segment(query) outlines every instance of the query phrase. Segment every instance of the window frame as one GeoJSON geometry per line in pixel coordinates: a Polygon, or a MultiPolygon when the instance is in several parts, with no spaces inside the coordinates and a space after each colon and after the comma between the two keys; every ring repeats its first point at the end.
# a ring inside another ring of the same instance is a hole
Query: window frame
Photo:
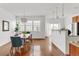
{"type": "MultiPolygon", "coordinates": [[[[32,23],[30,24],[25,24],[27,25],[22,24],[20,26],[21,29],[21,26],[24,26],[24,29],[26,28],[27,29],[27,27],[28,25],[31,29],[30,32],[31,31],[40,32],[41,24],[40,26],[41,22],[40,20],[29,20],[27,21],[32,21],[32,23]],[[39,25],[38,23],[36,24],[34,24],[35,21],[39,21],[39,25]],[[38,29],[36,30],[33,28],[38,27],[38,29]]],[[[19,31],[28,31],[30,30],[21,30],[19,31]]]]}

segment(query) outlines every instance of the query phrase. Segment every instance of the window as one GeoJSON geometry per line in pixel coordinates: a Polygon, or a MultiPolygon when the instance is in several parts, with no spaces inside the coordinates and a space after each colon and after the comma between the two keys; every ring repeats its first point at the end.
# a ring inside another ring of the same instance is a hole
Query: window
{"type": "Polygon", "coordinates": [[[40,31],[40,21],[33,21],[33,31],[40,31]]]}
{"type": "Polygon", "coordinates": [[[51,24],[52,29],[55,30],[60,29],[60,24],[51,24]]]}
{"type": "Polygon", "coordinates": [[[27,21],[25,27],[26,29],[24,30],[28,31],[32,31],[32,21],[27,21]]]}
{"type": "Polygon", "coordinates": [[[19,31],[24,31],[24,25],[20,25],[20,26],[19,29],[20,27],[19,31]]]}
{"type": "Polygon", "coordinates": [[[38,20],[32,20],[34,21],[30,20],[26,22],[27,23],[23,25],[22,23],[20,26],[20,31],[40,31],[40,21],[38,20]]]}

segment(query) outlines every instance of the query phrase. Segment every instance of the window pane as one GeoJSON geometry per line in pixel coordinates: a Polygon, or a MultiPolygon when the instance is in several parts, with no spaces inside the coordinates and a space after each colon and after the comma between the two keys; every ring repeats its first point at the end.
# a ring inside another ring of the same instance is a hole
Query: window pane
{"type": "Polygon", "coordinates": [[[26,25],[26,31],[32,31],[32,25],[26,25]]]}
{"type": "Polygon", "coordinates": [[[54,24],[54,29],[58,29],[58,24],[54,24]]]}
{"type": "Polygon", "coordinates": [[[60,29],[60,24],[52,24],[51,27],[52,25],[52,29],[57,30],[55,29],[60,29]]]}
{"type": "Polygon", "coordinates": [[[40,27],[38,26],[34,26],[34,31],[40,31],[40,27]]]}
{"type": "Polygon", "coordinates": [[[40,31],[40,21],[34,21],[33,24],[33,30],[36,31],[40,31]]]}
{"type": "Polygon", "coordinates": [[[26,31],[32,31],[32,21],[27,21],[26,26],[26,31]]]}
{"type": "Polygon", "coordinates": [[[32,25],[32,21],[28,21],[27,20],[26,25],[32,25]]]}
{"type": "Polygon", "coordinates": [[[19,29],[20,27],[19,31],[24,31],[24,25],[20,25],[20,26],[19,29]]]}
{"type": "Polygon", "coordinates": [[[40,21],[34,21],[34,25],[40,25],[40,21]]]}

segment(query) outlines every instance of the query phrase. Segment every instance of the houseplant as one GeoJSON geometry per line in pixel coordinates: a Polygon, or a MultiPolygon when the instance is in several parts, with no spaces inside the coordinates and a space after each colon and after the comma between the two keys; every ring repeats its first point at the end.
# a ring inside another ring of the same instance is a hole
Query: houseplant
{"type": "Polygon", "coordinates": [[[16,24],[15,33],[16,33],[15,36],[18,36],[19,26],[19,24],[16,24]]]}

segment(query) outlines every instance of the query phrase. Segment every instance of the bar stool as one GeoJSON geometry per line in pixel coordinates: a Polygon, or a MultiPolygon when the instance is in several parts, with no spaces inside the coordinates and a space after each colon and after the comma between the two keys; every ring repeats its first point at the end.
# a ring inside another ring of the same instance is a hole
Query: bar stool
{"type": "Polygon", "coordinates": [[[13,55],[21,55],[21,53],[20,49],[22,45],[22,41],[20,37],[11,37],[11,43],[12,45],[10,50],[10,54],[13,55]]]}

